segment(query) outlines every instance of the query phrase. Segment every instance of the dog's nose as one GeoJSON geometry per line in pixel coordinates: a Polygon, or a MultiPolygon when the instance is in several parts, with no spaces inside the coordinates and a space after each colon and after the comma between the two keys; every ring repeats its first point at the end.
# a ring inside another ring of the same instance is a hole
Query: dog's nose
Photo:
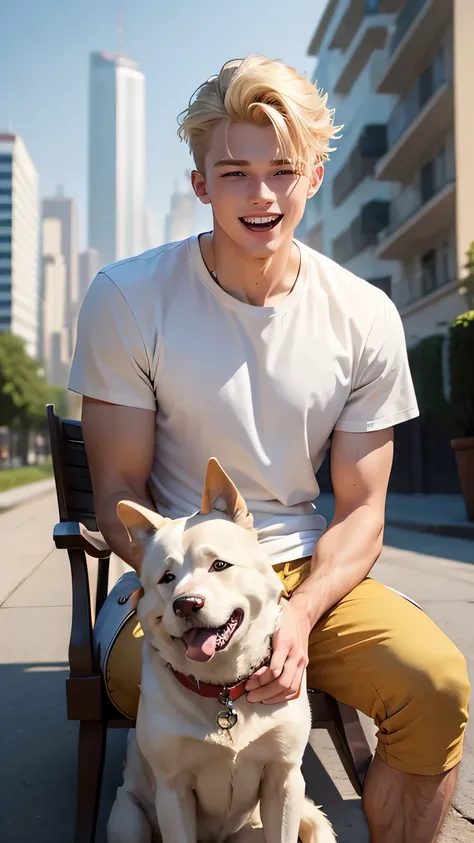
{"type": "Polygon", "coordinates": [[[176,598],[173,602],[173,610],[176,615],[180,617],[188,617],[202,609],[205,603],[204,597],[197,595],[187,595],[176,598]]]}

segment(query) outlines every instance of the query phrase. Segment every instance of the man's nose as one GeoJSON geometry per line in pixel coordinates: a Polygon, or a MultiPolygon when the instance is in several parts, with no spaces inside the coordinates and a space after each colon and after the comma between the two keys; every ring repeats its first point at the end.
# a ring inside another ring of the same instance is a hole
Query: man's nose
{"type": "Polygon", "coordinates": [[[205,598],[199,595],[192,594],[178,597],[173,602],[173,611],[177,616],[186,618],[197,612],[205,606],[205,598]]]}

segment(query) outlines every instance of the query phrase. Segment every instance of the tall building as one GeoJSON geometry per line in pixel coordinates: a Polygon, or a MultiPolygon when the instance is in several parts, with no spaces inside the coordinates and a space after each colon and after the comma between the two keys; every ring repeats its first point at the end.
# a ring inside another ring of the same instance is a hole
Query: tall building
{"type": "Polygon", "coordinates": [[[78,212],[77,205],[74,199],[59,194],[54,197],[44,199],[42,213],[43,219],[49,218],[59,220],[61,225],[61,236],[60,251],[64,258],[66,266],[66,292],[64,302],[64,327],[67,333],[69,346],[69,355],[72,356],[75,342],[75,330],[77,318],[78,302],[78,263],[79,231],[78,212]]]}
{"type": "Polygon", "coordinates": [[[180,191],[178,185],[176,185],[170,200],[170,209],[165,220],[165,242],[172,242],[185,239],[196,233],[197,227],[197,198],[190,186],[185,191],[180,191]]]}
{"type": "Polygon", "coordinates": [[[65,387],[70,359],[68,331],[64,323],[64,315],[66,307],[68,290],[68,273],[66,260],[62,252],[63,230],[62,220],[54,218],[44,218],[42,225],[42,295],[41,345],[41,356],[48,382],[55,385],[65,387]]]}
{"type": "Polygon", "coordinates": [[[38,257],[38,175],[22,139],[15,134],[0,134],[0,331],[13,333],[24,339],[27,352],[32,356],[36,356],[38,351],[39,301],[38,257]]]}
{"type": "Polygon", "coordinates": [[[378,258],[398,261],[400,269],[394,287],[394,298],[401,312],[409,343],[436,332],[443,332],[456,315],[466,309],[467,303],[459,291],[466,261],[465,253],[474,238],[473,198],[474,194],[474,158],[471,150],[474,133],[473,83],[474,77],[474,2],[467,0],[381,0],[381,4],[398,11],[390,41],[387,60],[378,80],[377,90],[396,99],[387,124],[388,150],[376,166],[376,178],[392,184],[389,223],[379,235],[378,258]]]}
{"type": "MultiPolygon", "coordinates": [[[[344,125],[341,138],[333,143],[337,148],[325,168],[325,176],[320,190],[309,202],[297,235],[311,246],[391,295],[392,278],[398,265],[378,255],[378,234],[388,223],[389,215],[390,185],[374,179],[373,174],[377,162],[387,151],[387,121],[393,106],[393,96],[376,93],[375,86],[377,75],[386,62],[389,29],[395,17],[383,12],[378,0],[329,0],[307,51],[318,59],[313,79],[328,95],[328,105],[335,108],[335,123],[344,125]]],[[[390,1],[385,4],[390,11],[390,1]]]]}
{"type": "Polygon", "coordinates": [[[84,297],[91,282],[100,269],[99,255],[97,249],[89,248],[80,254],[79,259],[79,304],[82,303],[84,297]]]}
{"type": "Polygon", "coordinates": [[[88,245],[98,250],[101,266],[106,265],[142,251],[145,222],[145,80],[136,63],[123,56],[104,53],[91,53],[90,58],[89,112],[89,228],[88,245]]]}

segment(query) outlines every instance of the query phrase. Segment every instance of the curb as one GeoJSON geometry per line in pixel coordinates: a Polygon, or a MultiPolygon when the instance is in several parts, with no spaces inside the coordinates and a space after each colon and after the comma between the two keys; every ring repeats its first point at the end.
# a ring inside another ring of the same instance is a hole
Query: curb
{"type": "Polygon", "coordinates": [[[55,482],[54,477],[19,486],[4,492],[0,493],[0,514],[8,511],[20,505],[50,493],[55,490],[55,482]]]}
{"type": "Polygon", "coordinates": [[[453,538],[469,539],[474,541],[474,523],[456,524],[457,523],[439,524],[425,523],[408,520],[386,517],[385,524],[388,526],[416,532],[429,533],[429,534],[442,535],[453,538]]]}

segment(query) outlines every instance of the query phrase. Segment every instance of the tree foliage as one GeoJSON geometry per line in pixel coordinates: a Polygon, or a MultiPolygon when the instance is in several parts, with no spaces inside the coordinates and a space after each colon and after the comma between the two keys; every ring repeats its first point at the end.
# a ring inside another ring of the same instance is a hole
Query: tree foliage
{"type": "Polygon", "coordinates": [[[50,401],[59,405],[64,401],[65,391],[58,388],[49,386],[41,370],[40,363],[26,353],[24,342],[21,338],[9,333],[1,333],[0,338],[0,425],[24,430],[44,428],[46,417],[45,405],[50,401]]]}
{"type": "Polygon", "coordinates": [[[474,436],[474,309],[458,316],[452,325],[450,331],[450,363],[451,385],[451,400],[457,422],[464,436],[474,436]]]}

